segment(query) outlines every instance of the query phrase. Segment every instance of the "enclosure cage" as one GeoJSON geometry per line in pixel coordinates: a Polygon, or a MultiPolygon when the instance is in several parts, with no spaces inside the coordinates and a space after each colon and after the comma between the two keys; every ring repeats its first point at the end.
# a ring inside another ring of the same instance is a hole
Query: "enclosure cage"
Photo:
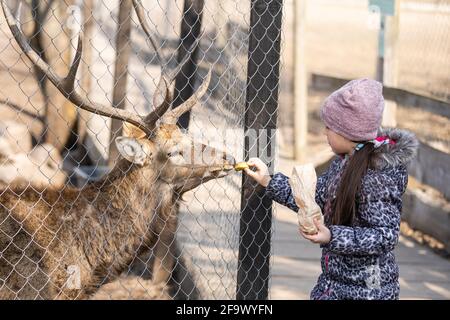
{"type": "MultiPolygon", "coordinates": [[[[127,196],[118,206],[114,202],[124,189],[120,179],[131,174],[128,167],[121,173],[115,191],[105,187],[115,174],[113,168],[118,161],[120,151],[114,142],[117,137],[133,133],[123,127],[123,121],[78,108],[71,91],[76,92],[92,106],[107,105],[145,116],[158,106],[152,102],[157,94],[158,80],[163,74],[173,95],[169,109],[174,110],[196,92],[211,71],[209,87],[194,108],[178,118],[179,131],[170,134],[186,135],[205,146],[223,150],[236,161],[248,159],[251,149],[258,148],[259,156],[268,151],[268,160],[276,158],[269,141],[276,136],[273,130],[261,137],[259,130],[268,128],[275,129],[282,8],[282,1],[125,0],[119,1],[65,0],[32,1],[3,1],[0,63],[3,70],[1,94],[0,177],[2,204],[0,245],[0,296],[13,299],[80,298],[79,287],[89,287],[92,299],[239,299],[267,298],[268,291],[271,225],[269,204],[251,181],[245,181],[240,172],[228,171],[225,177],[198,184],[197,188],[171,199],[171,214],[175,216],[174,237],[159,241],[164,230],[154,230],[158,206],[149,209],[148,224],[136,219],[116,218],[136,202],[148,200],[127,196]],[[81,63],[72,88],[57,88],[48,73],[51,68],[58,77],[64,77],[79,59],[81,63]],[[89,216],[98,209],[91,219],[81,218],[75,230],[67,231],[64,221],[84,215],[89,216]],[[79,267],[71,255],[76,251],[89,256],[89,266],[79,267]],[[251,127],[257,132],[254,140],[244,137],[251,127]],[[46,213],[35,222],[33,216],[43,206],[46,213]],[[112,192],[114,199],[102,209],[98,208],[112,192]],[[43,68],[29,56],[31,51],[45,64],[43,68]],[[52,236],[44,241],[40,229],[48,229],[52,236]],[[145,241],[147,233],[158,239],[150,245],[145,241]],[[47,198],[50,193],[57,199],[52,202],[47,198]],[[154,268],[163,269],[161,277],[154,268]],[[63,243],[68,233],[71,241],[63,243]]],[[[169,198],[170,188],[144,195],[156,200],[169,198]]],[[[158,224],[163,229],[168,220],[158,224]]]]}

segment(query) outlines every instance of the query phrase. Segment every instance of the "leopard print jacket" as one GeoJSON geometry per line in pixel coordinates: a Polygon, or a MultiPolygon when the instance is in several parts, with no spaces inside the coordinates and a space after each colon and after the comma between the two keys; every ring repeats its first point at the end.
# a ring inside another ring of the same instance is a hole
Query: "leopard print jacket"
{"type": "MultiPolygon", "coordinates": [[[[417,152],[418,142],[414,135],[408,131],[397,129],[384,129],[378,134],[388,136],[396,142],[394,145],[385,145],[375,150],[368,171],[362,180],[362,184],[356,200],[358,205],[358,214],[351,226],[330,225],[329,220],[332,211],[327,205],[335,197],[340,178],[348,158],[337,156],[325,173],[318,178],[315,199],[325,216],[325,223],[332,233],[331,240],[327,245],[322,245],[322,254],[321,261],[322,273],[311,293],[311,299],[329,299],[333,300],[350,299],[373,299],[382,300],[399,298],[399,269],[395,261],[393,251],[398,241],[402,204],[402,196],[406,189],[408,179],[407,166],[417,152]]],[[[287,176],[276,172],[266,189],[267,196],[297,212],[298,208],[294,200],[287,176]]]]}

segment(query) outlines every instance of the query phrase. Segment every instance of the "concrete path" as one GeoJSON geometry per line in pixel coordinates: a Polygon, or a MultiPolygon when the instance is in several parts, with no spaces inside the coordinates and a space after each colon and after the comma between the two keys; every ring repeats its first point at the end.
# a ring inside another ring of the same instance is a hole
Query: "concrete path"
{"type": "MultiPolygon", "coordinates": [[[[297,226],[297,218],[294,212],[280,205],[274,204],[274,219],[273,250],[272,267],[272,275],[270,287],[270,299],[309,299],[309,295],[320,273],[320,257],[321,251],[318,245],[313,244],[300,236],[297,226]]],[[[416,243],[400,235],[400,240],[395,252],[400,269],[400,299],[450,299],[450,261],[436,254],[426,247],[416,243]]],[[[287,162],[281,159],[278,167],[281,172],[289,175],[292,169],[293,162],[287,162]]]]}

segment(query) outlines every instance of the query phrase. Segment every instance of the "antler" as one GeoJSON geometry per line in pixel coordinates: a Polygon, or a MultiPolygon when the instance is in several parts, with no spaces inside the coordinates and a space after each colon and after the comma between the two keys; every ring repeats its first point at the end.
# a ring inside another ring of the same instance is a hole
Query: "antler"
{"type": "MultiPolygon", "coordinates": [[[[195,47],[197,47],[202,36],[201,34],[191,46],[188,50],[189,54],[186,54],[176,68],[171,72],[165,72],[162,67],[164,65],[161,53],[153,37],[146,19],[145,16],[145,10],[141,1],[142,0],[132,0],[134,8],[139,21],[142,28],[149,39],[151,44],[155,51],[159,63],[161,67],[161,74],[163,75],[167,73],[168,83],[171,84],[175,79],[175,78],[180,72],[184,64],[190,59],[195,47]]],[[[211,78],[211,68],[202,84],[190,98],[182,104],[163,116],[162,122],[167,123],[175,124],[180,116],[194,107],[206,92],[211,78]]],[[[168,99],[170,104],[172,101],[172,95],[169,93],[168,99]]]]}
{"type": "MultiPolygon", "coordinates": [[[[75,84],[76,76],[82,56],[83,44],[82,40],[83,36],[83,32],[79,31],[76,53],[68,73],[66,77],[62,78],[37,54],[31,46],[18,25],[18,19],[13,16],[6,4],[6,0],[1,0],[1,4],[8,26],[19,46],[30,60],[50,81],[64,96],[76,106],[89,112],[124,121],[134,125],[145,132],[149,136],[153,135],[156,122],[161,118],[166,123],[176,123],[178,117],[196,105],[201,98],[206,93],[211,77],[211,71],[210,69],[203,83],[191,97],[181,105],[167,113],[172,101],[169,86],[180,71],[185,62],[190,59],[190,55],[186,55],[174,71],[169,76],[167,80],[162,70],[161,77],[153,98],[153,104],[155,108],[151,113],[144,117],[130,111],[100,104],[89,101],[75,91],[75,84]]],[[[144,9],[140,0],[133,0],[134,7],[142,27],[149,39],[157,54],[162,69],[162,60],[161,55],[151,34],[150,29],[144,16],[144,9]]],[[[198,45],[200,36],[191,47],[188,52],[193,52],[193,48],[198,45]]],[[[21,16],[18,12],[17,17],[21,16]]]]}
{"type": "Polygon", "coordinates": [[[170,105],[170,101],[168,101],[169,91],[166,80],[162,76],[155,93],[154,102],[159,100],[162,91],[164,94],[163,100],[160,105],[155,103],[156,109],[144,118],[141,117],[135,113],[125,110],[103,105],[89,101],[77,93],[75,89],[75,84],[76,76],[82,55],[82,31],[79,33],[76,53],[72,64],[66,77],[62,78],[39,56],[29,44],[26,38],[18,25],[16,18],[12,14],[6,4],[6,0],[1,0],[1,4],[8,26],[21,49],[35,66],[47,77],[64,96],[76,106],[87,111],[104,116],[128,122],[136,126],[142,130],[148,135],[152,134],[157,120],[165,113],[170,105]]]}
{"type": "Polygon", "coordinates": [[[208,88],[210,82],[211,76],[211,70],[210,68],[206,77],[203,82],[194,94],[187,100],[183,103],[169,112],[164,115],[161,121],[165,123],[175,124],[180,116],[186,112],[192,109],[200,100],[206,92],[208,88]]]}
{"type": "Polygon", "coordinates": [[[141,26],[148,38],[154,50],[155,50],[158,62],[161,68],[161,74],[166,75],[168,80],[169,84],[173,82],[185,64],[191,57],[191,55],[194,51],[194,50],[198,45],[203,35],[203,31],[187,51],[190,54],[186,54],[174,70],[170,72],[162,68],[164,64],[160,50],[156,43],[155,39],[153,38],[151,30],[147,22],[145,15],[145,10],[141,0],[132,0],[135,11],[141,26]]]}

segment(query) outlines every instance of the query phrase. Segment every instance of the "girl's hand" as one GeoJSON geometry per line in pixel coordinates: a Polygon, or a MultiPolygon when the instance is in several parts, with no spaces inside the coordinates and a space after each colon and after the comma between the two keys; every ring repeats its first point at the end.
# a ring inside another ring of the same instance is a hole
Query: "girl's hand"
{"type": "Polygon", "coordinates": [[[255,167],[257,171],[252,171],[252,170],[248,168],[244,169],[245,173],[252,178],[261,185],[265,187],[268,185],[271,179],[267,165],[261,160],[258,158],[252,158],[246,163],[251,167],[255,167]]]}
{"type": "Polygon", "coordinates": [[[310,241],[317,244],[327,244],[330,242],[331,238],[331,233],[329,229],[317,219],[314,219],[314,223],[316,226],[318,231],[317,233],[313,235],[309,235],[304,233],[300,230],[300,234],[305,238],[310,241]]]}

